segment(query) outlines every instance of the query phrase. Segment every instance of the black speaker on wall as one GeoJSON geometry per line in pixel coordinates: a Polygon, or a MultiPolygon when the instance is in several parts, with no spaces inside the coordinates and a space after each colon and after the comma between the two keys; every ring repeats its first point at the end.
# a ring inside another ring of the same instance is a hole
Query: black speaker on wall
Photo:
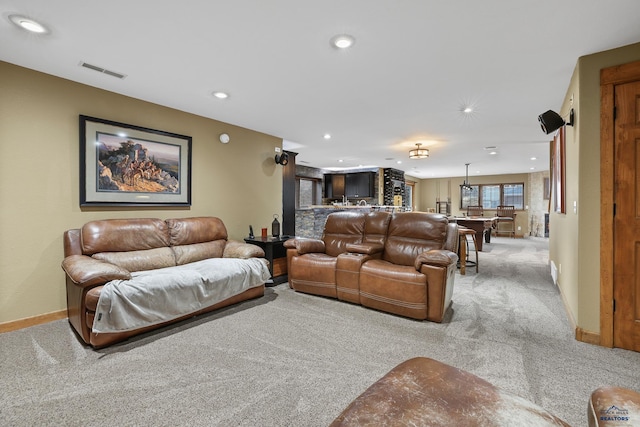
{"type": "Polygon", "coordinates": [[[289,157],[288,153],[284,152],[281,154],[276,154],[275,156],[275,160],[276,164],[285,165],[287,165],[289,161],[289,157]]]}
{"type": "Polygon", "coordinates": [[[538,116],[538,120],[543,131],[547,134],[549,134],[557,130],[566,124],[566,125],[573,126],[574,116],[574,111],[575,110],[571,109],[569,117],[569,122],[565,122],[563,118],[557,113],[555,111],[549,110],[545,112],[538,116]]]}

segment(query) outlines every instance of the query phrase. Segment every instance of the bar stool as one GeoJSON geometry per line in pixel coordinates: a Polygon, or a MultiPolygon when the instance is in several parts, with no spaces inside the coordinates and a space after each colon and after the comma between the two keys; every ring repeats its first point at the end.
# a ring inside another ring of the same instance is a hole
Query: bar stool
{"type": "Polygon", "coordinates": [[[496,228],[496,235],[503,233],[508,233],[513,239],[515,236],[515,207],[511,205],[508,206],[504,205],[497,206],[496,215],[497,219],[496,228]]]}
{"type": "Polygon", "coordinates": [[[460,275],[466,275],[466,266],[474,266],[475,264],[477,274],[479,272],[478,253],[476,236],[476,232],[473,230],[462,226],[458,226],[459,242],[459,259],[460,275]],[[468,241],[468,236],[471,236],[474,245],[475,255],[475,262],[469,260],[468,249],[469,239],[468,241]]]}

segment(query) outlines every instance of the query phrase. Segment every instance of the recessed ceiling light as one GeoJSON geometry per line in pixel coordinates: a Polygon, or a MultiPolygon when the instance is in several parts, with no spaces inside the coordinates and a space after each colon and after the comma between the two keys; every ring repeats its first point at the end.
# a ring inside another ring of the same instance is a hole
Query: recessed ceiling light
{"type": "Polygon", "coordinates": [[[218,98],[219,99],[226,99],[229,97],[228,93],[220,91],[216,91],[212,93],[214,97],[218,98]]]}
{"type": "Polygon", "coordinates": [[[327,140],[331,139],[331,135],[329,133],[325,133],[323,136],[324,139],[327,140]]]}
{"type": "Polygon", "coordinates": [[[402,164],[402,162],[403,161],[399,160],[395,163],[400,164],[402,164]]]}
{"type": "Polygon", "coordinates": [[[26,17],[22,15],[10,15],[9,18],[13,23],[21,28],[31,32],[41,34],[49,32],[46,27],[38,22],[32,19],[26,17]]]}
{"type": "Polygon", "coordinates": [[[346,49],[350,47],[355,43],[355,39],[353,36],[346,34],[340,34],[342,35],[337,35],[332,38],[331,40],[331,44],[335,47],[341,49],[346,49]]]}
{"type": "Polygon", "coordinates": [[[339,159],[338,162],[342,163],[343,161],[343,159],[339,159]]]}
{"type": "Polygon", "coordinates": [[[492,155],[496,155],[497,153],[497,151],[492,151],[488,154],[492,155]]]}
{"type": "Polygon", "coordinates": [[[538,159],[535,157],[531,157],[530,160],[533,160],[531,161],[538,159]]]}
{"type": "Polygon", "coordinates": [[[462,113],[469,114],[473,112],[473,108],[469,106],[465,107],[464,107],[462,111],[464,112],[462,113]]]}

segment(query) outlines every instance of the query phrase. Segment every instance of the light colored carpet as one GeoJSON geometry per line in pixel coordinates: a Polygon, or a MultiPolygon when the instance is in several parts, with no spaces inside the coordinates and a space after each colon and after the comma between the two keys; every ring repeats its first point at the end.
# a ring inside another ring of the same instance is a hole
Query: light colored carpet
{"type": "Polygon", "coordinates": [[[469,268],[466,277],[457,274],[452,315],[442,324],[410,320],[326,298],[296,293],[283,284],[267,290],[265,297],[250,301],[97,351],[82,346],[65,320],[0,335],[0,426],[326,426],[361,392],[400,362],[415,356],[427,356],[471,372],[498,386],[537,403],[575,426],[586,425],[586,402],[593,389],[608,384],[640,389],[640,353],[603,348],[574,341],[557,289],[549,279],[547,240],[495,238],[480,255],[480,274],[469,268]]]}

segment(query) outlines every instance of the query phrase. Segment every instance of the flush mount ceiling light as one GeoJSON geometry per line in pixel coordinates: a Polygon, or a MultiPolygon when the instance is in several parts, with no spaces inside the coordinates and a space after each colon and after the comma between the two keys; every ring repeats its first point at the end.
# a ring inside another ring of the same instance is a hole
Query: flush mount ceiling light
{"type": "Polygon", "coordinates": [[[215,91],[211,94],[215,97],[219,99],[227,99],[229,96],[229,94],[225,92],[219,91],[215,91]]]}
{"type": "Polygon", "coordinates": [[[427,149],[420,148],[422,144],[421,143],[417,143],[415,144],[417,148],[414,149],[409,151],[409,158],[412,159],[421,159],[428,158],[429,156],[429,150],[427,149]]]}
{"type": "Polygon", "coordinates": [[[30,32],[40,34],[49,33],[46,27],[38,22],[25,16],[21,15],[10,15],[9,18],[10,21],[19,27],[30,32]]]}
{"type": "Polygon", "coordinates": [[[350,47],[355,43],[355,39],[353,36],[346,34],[335,35],[331,40],[331,45],[339,49],[346,49],[350,47]]]}

